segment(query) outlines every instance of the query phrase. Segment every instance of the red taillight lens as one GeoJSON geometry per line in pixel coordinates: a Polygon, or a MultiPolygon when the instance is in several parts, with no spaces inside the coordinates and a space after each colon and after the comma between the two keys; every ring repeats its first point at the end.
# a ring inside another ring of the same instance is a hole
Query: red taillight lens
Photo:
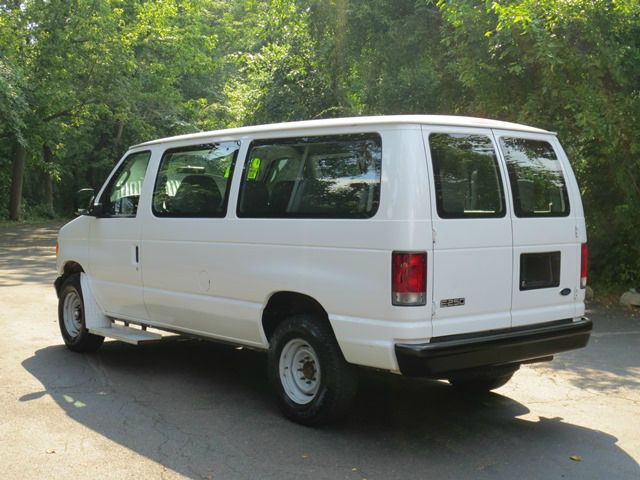
{"type": "Polygon", "coordinates": [[[582,289],[586,288],[587,284],[588,260],[588,246],[585,242],[581,246],[581,272],[580,285],[582,289]]]}
{"type": "Polygon", "coordinates": [[[427,252],[392,252],[392,301],[393,305],[407,306],[426,305],[427,252]]]}

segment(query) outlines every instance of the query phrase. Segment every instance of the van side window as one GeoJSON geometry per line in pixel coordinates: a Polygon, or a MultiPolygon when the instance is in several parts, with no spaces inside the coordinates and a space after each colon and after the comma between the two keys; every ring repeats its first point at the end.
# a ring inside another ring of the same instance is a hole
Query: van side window
{"type": "Polygon", "coordinates": [[[552,146],[547,141],[508,137],[502,137],[499,142],[506,161],[511,187],[513,193],[515,214],[519,217],[559,217],[568,216],[570,211],[568,195],[561,167],[552,146]]]}
{"type": "Polygon", "coordinates": [[[371,218],[377,211],[380,198],[381,166],[382,157],[381,140],[379,134],[351,134],[316,137],[304,137],[254,141],[250,146],[243,174],[237,212],[239,217],[312,218],[371,218]]]}
{"type": "Polygon", "coordinates": [[[447,133],[433,133],[428,136],[434,173],[437,212],[440,218],[490,218],[503,217],[505,213],[504,193],[496,154],[491,139],[486,135],[447,133]]]}
{"type": "Polygon", "coordinates": [[[233,141],[185,147],[167,150],[162,157],[153,193],[152,209],[155,216],[162,217],[224,217],[227,209],[229,190],[240,142],[233,141]]]}
{"type": "Polygon", "coordinates": [[[119,169],[110,182],[102,196],[103,211],[106,216],[113,217],[136,217],[142,185],[151,154],[150,152],[140,152],[129,155],[122,164],[119,169]]]}

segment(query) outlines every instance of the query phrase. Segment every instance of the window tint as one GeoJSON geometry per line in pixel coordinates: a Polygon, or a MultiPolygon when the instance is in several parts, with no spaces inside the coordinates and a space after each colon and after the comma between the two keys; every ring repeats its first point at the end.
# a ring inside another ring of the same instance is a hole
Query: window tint
{"type": "Polygon", "coordinates": [[[501,137],[500,142],[501,148],[506,159],[510,182],[514,198],[514,209],[517,217],[555,217],[567,216],[570,210],[567,191],[560,163],[551,145],[545,141],[517,138],[501,137]]]}
{"type": "Polygon", "coordinates": [[[428,136],[434,172],[437,210],[440,218],[484,218],[501,217],[505,215],[504,194],[497,159],[492,142],[488,136],[471,134],[457,134],[435,133],[428,136]]]}
{"type": "Polygon", "coordinates": [[[380,136],[376,134],[359,134],[319,137],[306,137],[252,142],[244,168],[238,207],[238,217],[367,218],[372,217],[376,212],[379,204],[382,154],[380,136]]]}
{"type": "Polygon", "coordinates": [[[143,181],[151,154],[150,152],[141,152],[129,155],[121,165],[109,184],[102,196],[103,211],[105,216],[118,217],[135,217],[137,213],[137,209],[143,181]]]}
{"type": "Polygon", "coordinates": [[[160,217],[223,217],[226,213],[229,189],[240,142],[222,142],[167,150],[162,158],[153,194],[153,213],[160,217]]]}

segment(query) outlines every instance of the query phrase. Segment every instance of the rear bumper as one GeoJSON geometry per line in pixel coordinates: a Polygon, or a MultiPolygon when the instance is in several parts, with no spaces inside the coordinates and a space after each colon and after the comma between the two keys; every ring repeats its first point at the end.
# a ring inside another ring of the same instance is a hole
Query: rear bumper
{"type": "Polygon", "coordinates": [[[433,338],[430,343],[418,344],[395,344],[395,352],[402,375],[413,376],[443,378],[451,373],[472,368],[487,367],[528,362],[547,357],[560,352],[581,348],[587,345],[593,325],[591,320],[584,318],[577,321],[563,321],[502,330],[437,338],[433,338]]]}

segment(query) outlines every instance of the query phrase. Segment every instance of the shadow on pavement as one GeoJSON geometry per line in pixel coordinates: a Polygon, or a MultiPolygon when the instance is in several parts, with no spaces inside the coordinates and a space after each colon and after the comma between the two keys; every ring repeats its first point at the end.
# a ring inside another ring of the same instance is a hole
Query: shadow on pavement
{"type": "Polygon", "coordinates": [[[588,345],[585,349],[559,354],[553,362],[541,364],[541,368],[546,368],[567,373],[566,377],[573,386],[585,390],[613,393],[622,389],[640,389],[640,333],[640,317],[638,312],[617,306],[611,307],[595,306],[586,313],[594,319],[594,328],[588,345]]]}
{"type": "Polygon", "coordinates": [[[640,478],[640,466],[616,444],[616,438],[603,432],[567,423],[560,418],[519,419],[530,411],[525,406],[497,393],[477,398],[461,398],[442,382],[415,380],[369,371],[360,371],[360,390],[352,414],[340,424],[313,430],[284,420],[273,405],[266,379],[265,354],[178,337],[141,348],[108,341],[96,355],[74,354],[61,345],[41,349],[21,364],[42,384],[45,390],[32,392],[19,399],[28,403],[49,394],[71,418],[111,440],[189,478],[349,478],[640,478]],[[582,463],[569,460],[571,454],[584,456],[582,463]]]}

